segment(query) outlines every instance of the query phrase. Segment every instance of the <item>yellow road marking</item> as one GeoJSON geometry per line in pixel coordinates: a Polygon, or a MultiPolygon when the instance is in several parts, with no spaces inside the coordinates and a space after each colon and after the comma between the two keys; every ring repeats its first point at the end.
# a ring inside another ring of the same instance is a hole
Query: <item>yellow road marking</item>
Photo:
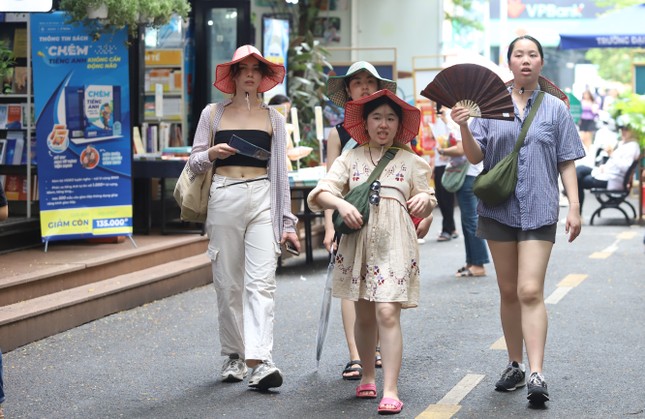
{"type": "Polygon", "coordinates": [[[551,295],[544,300],[545,304],[556,304],[573,288],[571,287],[563,287],[559,286],[559,287],[555,289],[551,295]]]}
{"type": "Polygon", "coordinates": [[[594,259],[606,259],[618,249],[618,244],[620,240],[616,240],[616,241],[606,248],[599,252],[595,252],[590,255],[589,258],[594,259]]]}
{"type": "Polygon", "coordinates": [[[459,411],[461,406],[459,404],[483,379],[485,375],[473,374],[468,374],[458,383],[436,404],[429,405],[427,409],[416,417],[419,419],[449,419],[456,413],[459,411]]]}
{"type": "Polygon", "coordinates": [[[623,232],[617,235],[617,238],[623,240],[629,240],[635,237],[636,236],[636,232],[631,232],[623,232]]]}
{"type": "Polygon", "coordinates": [[[587,274],[569,274],[556,286],[561,287],[574,287],[578,286],[581,282],[585,280],[588,276],[587,274]]]}
{"type": "Polygon", "coordinates": [[[505,341],[505,339],[503,336],[496,341],[496,342],[491,345],[489,349],[496,350],[506,350],[507,348],[505,341]]]}
{"type": "Polygon", "coordinates": [[[459,411],[461,406],[441,405],[430,405],[427,409],[419,414],[416,418],[419,419],[450,419],[455,414],[459,411]]]}

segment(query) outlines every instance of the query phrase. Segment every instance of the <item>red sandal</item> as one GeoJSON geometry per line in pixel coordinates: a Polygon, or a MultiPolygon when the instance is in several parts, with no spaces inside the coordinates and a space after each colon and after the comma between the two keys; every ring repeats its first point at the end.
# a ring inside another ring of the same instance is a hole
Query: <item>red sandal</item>
{"type": "Polygon", "coordinates": [[[364,399],[373,399],[377,397],[377,391],[375,383],[368,383],[366,384],[361,384],[356,387],[356,397],[364,399]]]}
{"type": "Polygon", "coordinates": [[[396,414],[400,413],[403,407],[403,403],[399,400],[394,399],[386,397],[383,397],[380,402],[378,406],[378,414],[385,415],[392,414],[396,414]]]}

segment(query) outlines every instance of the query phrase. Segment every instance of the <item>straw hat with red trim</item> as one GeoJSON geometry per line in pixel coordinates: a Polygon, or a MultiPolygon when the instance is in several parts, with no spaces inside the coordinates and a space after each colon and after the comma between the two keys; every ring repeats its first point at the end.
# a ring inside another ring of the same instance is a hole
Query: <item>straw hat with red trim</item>
{"type": "Polygon", "coordinates": [[[351,99],[348,95],[346,89],[346,80],[360,72],[365,71],[369,73],[378,80],[378,89],[387,89],[396,94],[397,83],[389,79],[382,78],[376,69],[371,63],[364,61],[358,61],[351,65],[344,76],[329,75],[327,82],[327,95],[333,103],[340,107],[344,107],[347,101],[351,99]]]}
{"type": "MultiPolygon", "coordinates": [[[[540,75],[538,79],[538,83],[540,90],[552,95],[562,100],[569,109],[570,106],[569,100],[568,96],[551,81],[544,76],[540,75]]],[[[513,86],[514,79],[505,83],[507,87],[513,86]]]]}
{"type": "Polygon", "coordinates": [[[343,126],[357,143],[362,145],[368,143],[370,139],[367,132],[363,115],[363,110],[365,104],[381,97],[385,96],[397,105],[401,107],[402,111],[402,119],[399,123],[399,130],[393,142],[401,144],[405,144],[411,141],[419,132],[421,117],[420,110],[401,99],[389,90],[384,89],[376,92],[369,96],[364,97],[357,100],[347,102],[345,106],[345,118],[343,126]]]}
{"type": "Polygon", "coordinates": [[[236,89],[235,82],[232,76],[231,66],[245,59],[250,55],[267,65],[274,73],[269,76],[264,76],[258,88],[259,93],[265,92],[277,85],[283,82],[285,75],[285,69],[283,65],[278,64],[271,62],[263,57],[257,48],[251,45],[245,45],[238,48],[235,52],[231,61],[217,65],[215,75],[216,81],[212,84],[223,93],[233,94],[236,89]]]}

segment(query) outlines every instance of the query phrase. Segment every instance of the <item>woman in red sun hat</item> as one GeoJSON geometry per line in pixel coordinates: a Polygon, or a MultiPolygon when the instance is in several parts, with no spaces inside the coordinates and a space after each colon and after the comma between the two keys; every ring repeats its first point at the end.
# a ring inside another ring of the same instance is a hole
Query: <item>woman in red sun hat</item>
{"type": "Polygon", "coordinates": [[[214,165],[214,173],[210,190],[206,228],[209,237],[208,254],[212,262],[213,280],[217,294],[221,355],[228,357],[222,366],[221,379],[225,382],[240,382],[248,375],[248,368],[253,368],[248,385],[261,390],[280,386],[284,378],[272,360],[274,313],[275,273],[281,245],[289,241],[298,251],[301,247],[295,230],[297,219],[291,212],[286,152],[286,133],[284,117],[276,110],[265,105],[259,95],[282,82],[285,74],[284,66],[267,61],[254,46],[246,45],[237,49],[231,62],[217,65],[215,86],[223,92],[234,95],[229,100],[208,106],[202,111],[196,132],[189,162],[191,171],[202,174],[214,165]],[[210,147],[211,135],[214,143],[210,147]]]}
{"type": "MultiPolygon", "coordinates": [[[[419,297],[419,274],[418,247],[415,229],[410,215],[423,218],[428,216],[436,204],[434,191],[428,184],[430,167],[421,157],[401,147],[419,133],[420,111],[406,103],[389,90],[379,90],[375,94],[346,103],[344,127],[361,146],[348,151],[337,157],[326,176],[308,196],[308,204],[315,211],[330,209],[337,210],[347,226],[357,232],[341,235],[335,260],[332,296],[354,301],[356,314],[355,335],[360,359],[374,359],[378,331],[380,337],[383,362],[383,396],[378,408],[380,414],[400,413],[403,405],[398,396],[398,379],[402,358],[402,335],[400,321],[401,309],[417,307],[419,297]],[[390,159],[378,178],[370,186],[370,219],[362,219],[361,213],[342,197],[346,192],[364,184],[381,159],[390,159]]],[[[362,377],[356,392],[357,398],[377,398],[374,362],[364,363],[362,377]]]]}

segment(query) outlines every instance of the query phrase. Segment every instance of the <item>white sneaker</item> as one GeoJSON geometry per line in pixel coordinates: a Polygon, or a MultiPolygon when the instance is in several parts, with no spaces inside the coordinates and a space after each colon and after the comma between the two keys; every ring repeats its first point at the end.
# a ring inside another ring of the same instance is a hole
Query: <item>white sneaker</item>
{"type": "Polygon", "coordinates": [[[257,388],[261,390],[265,390],[269,388],[280,387],[283,382],[283,377],[279,369],[270,361],[263,361],[254,368],[250,377],[248,387],[257,388]]]}
{"type": "Polygon", "coordinates": [[[238,382],[243,380],[246,376],[248,372],[248,369],[244,361],[245,360],[241,360],[238,354],[231,354],[227,360],[224,363],[222,367],[221,377],[223,382],[238,382]]]}

